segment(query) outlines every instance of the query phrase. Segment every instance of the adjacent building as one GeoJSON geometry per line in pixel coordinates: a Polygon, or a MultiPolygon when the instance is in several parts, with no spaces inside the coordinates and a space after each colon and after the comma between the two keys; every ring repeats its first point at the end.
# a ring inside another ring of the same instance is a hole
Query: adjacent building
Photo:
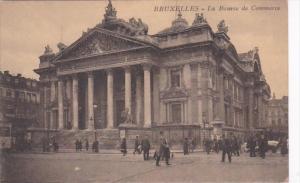
{"type": "Polygon", "coordinates": [[[39,86],[39,82],[36,80],[23,77],[22,78],[22,74],[12,75],[8,71],[0,72],[0,118],[1,136],[9,137],[7,136],[13,137],[16,145],[23,144],[26,137],[26,132],[29,127],[39,127],[40,121],[40,112],[39,107],[40,101],[39,99],[40,95],[39,86]]]}
{"type": "Polygon", "coordinates": [[[270,96],[270,88],[265,79],[261,66],[258,47],[244,53],[238,53],[228,34],[228,29],[223,19],[217,26],[217,31],[214,31],[202,14],[196,14],[193,23],[189,24],[180,11],[169,27],[153,35],[148,35],[148,26],[140,19],[132,18],[126,21],[117,17],[117,12],[109,0],[102,22],[82,34],[80,38],[70,45],[58,44],[59,52],[54,53],[50,46],[45,46],[45,52],[40,57],[40,66],[34,71],[40,75],[41,97],[43,111],[42,126],[46,129],[56,130],[57,137],[63,141],[70,137],[71,132],[75,138],[100,138],[102,134],[112,133],[132,139],[137,135],[149,134],[154,141],[163,131],[171,141],[179,141],[185,137],[195,138],[200,141],[206,131],[219,135],[223,132],[229,132],[243,133],[263,127],[267,123],[268,115],[268,100],[270,96]]]}
{"type": "Polygon", "coordinates": [[[272,129],[273,131],[277,131],[287,133],[288,131],[288,96],[284,96],[280,99],[276,99],[276,97],[274,93],[273,96],[271,100],[269,101],[268,110],[268,118],[266,126],[268,129],[272,129]]]}

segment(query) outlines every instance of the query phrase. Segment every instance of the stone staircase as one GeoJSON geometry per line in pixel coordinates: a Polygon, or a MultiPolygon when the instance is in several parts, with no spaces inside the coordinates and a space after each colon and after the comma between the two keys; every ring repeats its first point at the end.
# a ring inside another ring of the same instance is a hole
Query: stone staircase
{"type": "Polygon", "coordinates": [[[91,148],[94,141],[96,138],[99,142],[99,148],[102,149],[118,149],[119,147],[120,142],[119,131],[118,129],[98,129],[94,131],[87,130],[69,131],[71,130],[58,131],[55,135],[55,139],[58,143],[60,149],[75,149],[75,143],[76,139],[80,140],[83,144],[83,148],[85,148],[85,140],[88,139],[90,147],[91,148]]]}

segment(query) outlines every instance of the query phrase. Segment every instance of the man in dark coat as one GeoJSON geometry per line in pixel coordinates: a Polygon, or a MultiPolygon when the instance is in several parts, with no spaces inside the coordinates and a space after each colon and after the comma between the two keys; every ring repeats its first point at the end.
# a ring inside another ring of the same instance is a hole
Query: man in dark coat
{"type": "Polygon", "coordinates": [[[127,153],[127,147],[126,143],[126,139],[125,136],[122,140],[121,144],[120,148],[121,146],[121,151],[123,154],[124,157],[127,153]]]}
{"type": "Polygon", "coordinates": [[[79,140],[77,139],[76,138],[75,145],[76,152],[78,152],[79,148],[79,140]]]}
{"type": "Polygon", "coordinates": [[[211,150],[211,140],[207,138],[206,138],[204,142],[206,152],[208,153],[206,154],[209,154],[211,150]]]}
{"type": "Polygon", "coordinates": [[[250,157],[256,157],[255,149],[256,145],[256,142],[253,136],[251,135],[249,139],[248,138],[247,146],[249,147],[250,153],[250,157]]]}
{"type": "Polygon", "coordinates": [[[265,158],[265,154],[267,150],[268,142],[265,136],[263,135],[261,135],[261,137],[259,141],[259,145],[260,155],[263,159],[265,158]]]}
{"type": "Polygon", "coordinates": [[[239,150],[240,150],[239,146],[239,142],[236,136],[233,136],[233,151],[234,155],[239,156],[240,156],[239,150]]]}
{"type": "Polygon", "coordinates": [[[183,147],[183,151],[184,155],[187,155],[189,152],[189,145],[188,138],[185,138],[184,140],[183,147]]]}
{"type": "Polygon", "coordinates": [[[92,147],[93,151],[93,152],[98,153],[99,151],[99,143],[96,139],[93,143],[92,147]]]}
{"type": "Polygon", "coordinates": [[[222,162],[225,162],[225,155],[227,154],[229,162],[231,163],[231,158],[232,144],[231,140],[223,135],[222,137],[223,141],[222,154],[222,162]]]}
{"type": "Polygon", "coordinates": [[[85,141],[85,148],[87,152],[89,149],[89,142],[87,138],[85,141]]]}
{"type": "Polygon", "coordinates": [[[156,160],[156,166],[160,166],[159,163],[159,162],[162,156],[163,157],[164,155],[165,160],[167,165],[171,165],[169,164],[170,152],[169,145],[167,144],[167,140],[163,137],[161,137],[160,140],[160,144],[159,149],[156,160]]]}
{"type": "Polygon", "coordinates": [[[142,140],[141,146],[142,145],[143,154],[144,160],[149,160],[149,153],[150,147],[150,143],[147,136],[142,140]]]}

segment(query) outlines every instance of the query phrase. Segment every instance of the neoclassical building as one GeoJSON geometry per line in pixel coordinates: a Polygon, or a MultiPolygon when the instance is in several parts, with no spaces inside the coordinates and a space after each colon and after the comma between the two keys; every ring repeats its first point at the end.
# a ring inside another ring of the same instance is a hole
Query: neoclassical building
{"type": "Polygon", "coordinates": [[[245,53],[238,54],[228,35],[228,29],[223,19],[218,25],[215,33],[202,14],[196,14],[194,21],[190,24],[185,20],[180,12],[176,18],[169,27],[153,35],[148,35],[148,26],[140,19],[132,18],[128,21],[117,18],[117,12],[109,0],[102,22],[82,34],[78,40],[68,46],[58,43],[59,52],[54,54],[50,47],[46,46],[44,54],[40,56],[40,66],[33,71],[39,74],[42,87],[41,99],[44,113],[42,128],[53,129],[61,135],[69,132],[90,134],[87,131],[106,133],[105,131],[117,131],[130,138],[145,131],[154,138],[158,131],[165,131],[171,139],[180,139],[184,136],[201,138],[200,134],[206,130],[218,133],[218,129],[212,130],[215,125],[226,131],[234,131],[243,132],[258,128],[266,122],[266,112],[267,102],[270,96],[270,89],[264,77],[257,48],[245,53]]]}

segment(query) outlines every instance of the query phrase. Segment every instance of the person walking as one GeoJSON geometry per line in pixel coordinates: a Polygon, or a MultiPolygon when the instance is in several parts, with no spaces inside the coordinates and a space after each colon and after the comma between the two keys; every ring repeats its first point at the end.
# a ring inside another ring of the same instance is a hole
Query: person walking
{"type": "Polygon", "coordinates": [[[89,149],[89,142],[87,138],[85,141],[85,148],[87,152],[89,149]]]}
{"type": "Polygon", "coordinates": [[[149,136],[145,136],[145,137],[142,141],[141,146],[142,144],[142,148],[144,160],[149,160],[150,143],[148,137],[149,136]]]}
{"type": "Polygon", "coordinates": [[[160,164],[159,163],[161,158],[164,157],[167,165],[171,165],[169,163],[170,153],[170,149],[169,144],[168,144],[166,139],[162,136],[161,136],[160,140],[160,144],[158,152],[156,158],[156,166],[160,166],[160,164]]]}
{"type": "Polygon", "coordinates": [[[207,138],[205,140],[204,146],[205,144],[205,149],[208,155],[209,153],[210,155],[211,147],[211,140],[207,138]]]}
{"type": "Polygon", "coordinates": [[[183,148],[183,154],[186,155],[189,153],[189,145],[188,138],[186,138],[184,139],[183,148]]]}
{"type": "Polygon", "coordinates": [[[79,150],[79,140],[77,138],[75,142],[75,147],[77,153],[79,150]]]}
{"type": "Polygon", "coordinates": [[[191,142],[192,149],[191,147],[191,149],[193,153],[196,147],[196,139],[194,137],[191,142]]]}
{"type": "Polygon", "coordinates": [[[256,147],[256,142],[253,136],[254,135],[251,135],[248,140],[247,145],[249,147],[250,153],[250,157],[256,157],[255,149],[256,147]]]}
{"type": "Polygon", "coordinates": [[[121,151],[123,154],[124,157],[127,153],[127,147],[126,140],[125,136],[122,140],[121,144],[120,148],[121,146],[121,151]]]}
{"type": "Polygon", "coordinates": [[[287,139],[288,138],[284,137],[280,140],[281,154],[283,156],[285,156],[288,152],[288,146],[287,139]]]}
{"type": "Polygon", "coordinates": [[[239,156],[240,156],[239,149],[239,144],[238,140],[236,136],[233,136],[233,151],[234,155],[239,156]]]}
{"type": "Polygon", "coordinates": [[[79,151],[82,151],[82,141],[80,139],[78,145],[79,151]]]}
{"type": "Polygon", "coordinates": [[[93,151],[93,152],[98,153],[99,151],[99,143],[96,139],[93,143],[92,147],[93,151]]]}
{"type": "Polygon", "coordinates": [[[231,158],[232,144],[232,143],[230,139],[225,137],[225,135],[222,136],[223,141],[222,154],[222,162],[225,162],[225,155],[227,154],[229,162],[230,164],[232,160],[231,158]]]}
{"type": "Polygon", "coordinates": [[[265,159],[265,154],[267,150],[268,142],[265,136],[266,135],[261,135],[259,142],[259,145],[260,155],[262,159],[265,159]]]}
{"type": "Polygon", "coordinates": [[[139,139],[139,138],[137,135],[135,141],[135,146],[133,154],[135,154],[137,152],[139,155],[141,153],[139,149],[140,144],[139,139]]]}

